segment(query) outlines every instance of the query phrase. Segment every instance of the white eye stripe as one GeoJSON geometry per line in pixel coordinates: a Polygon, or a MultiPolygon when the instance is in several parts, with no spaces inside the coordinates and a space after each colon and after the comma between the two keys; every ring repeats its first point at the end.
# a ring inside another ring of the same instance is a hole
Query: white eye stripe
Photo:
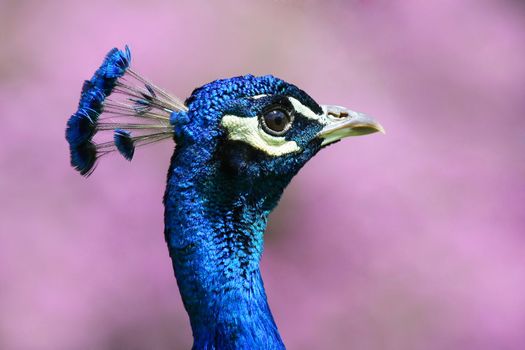
{"type": "Polygon", "coordinates": [[[261,95],[256,95],[249,98],[256,100],[257,99],[258,99],[269,96],[268,94],[259,94],[261,95]]]}
{"type": "Polygon", "coordinates": [[[319,120],[321,116],[314,113],[311,109],[304,105],[298,100],[292,97],[287,96],[288,99],[294,108],[296,112],[297,112],[309,119],[315,120],[319,120]]]}
{"type": "Polygon", "coordinates": [[[301,151],[301,149],[296,142],[287,140],[283,137],[277,136],[273,136],[268,134],[260,128],[258,118],[254,117],[240,117],[233,115],[226,115],[222,117],[221,124],[228,132],[228,138],[231,140],[245,142],[253,147],[262,151],[271,156],[281,156],[285,154],[301,151]]]}
{"type": "MultiPolygon", "coordinates": [[[[315,120],[319,120],[321,116],[312,111],[310,108],[302,104],[300,101],[293,97],[287,96],[287,98],[290,102],[295,110],[296,111],[309,119],[315,120]]],[[[251,99],[256,100],[264,97],[271,96],[267,94],[259,94],[261,95],[257,95],[250,97],[251,99]]]]}

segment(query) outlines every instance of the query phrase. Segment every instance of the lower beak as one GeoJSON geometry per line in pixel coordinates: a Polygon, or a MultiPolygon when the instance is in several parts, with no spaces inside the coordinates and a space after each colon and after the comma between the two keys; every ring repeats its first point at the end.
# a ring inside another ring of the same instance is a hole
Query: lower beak
{"type": "Polygon", "coordinates": [[[377,132],[385,133],[384,128],[377,122],[365,114],[347,109],[343,107],[332,105],[324,105],[322,106],[327,123],[317,136],[323,140],[321,145],[324,146],[340,140],[345,137],[365,135],[377,132]]]}

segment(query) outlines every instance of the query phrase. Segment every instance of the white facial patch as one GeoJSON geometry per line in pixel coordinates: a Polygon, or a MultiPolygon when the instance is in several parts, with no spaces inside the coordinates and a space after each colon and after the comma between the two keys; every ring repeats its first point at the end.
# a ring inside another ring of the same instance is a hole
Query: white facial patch
{"type": "Polygon", "coordinates": [[[292,97],[287,96],[289,97],[287,97],[290,102],[295,110],[297,112],[301,114],[307,118],[310,119],[314,120],[319,121],[322,116],[315,113],[309,108],[301,103],[300,101],[292,97]]]}
{"type": "Polygon", "coordinates": [[[259,125],[258,117],[240,117],[233,115],[224,115],[221,121],[221,125],[227,130],[229,139],[232,140],[245,142],[253,147],[262,151],[271,156],[280,156],[291,153],[300,151],[301,149],[295,141],[286,140],[285,137],[273,136],[266,133],[259,125]]]}

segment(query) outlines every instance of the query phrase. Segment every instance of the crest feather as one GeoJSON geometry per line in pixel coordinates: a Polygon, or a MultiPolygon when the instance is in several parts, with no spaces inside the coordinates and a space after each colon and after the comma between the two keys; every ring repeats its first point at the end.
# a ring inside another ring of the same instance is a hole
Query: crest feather
{"type": "Polygon", "coordinates": [[[71,159],[71,165],[83,175],[88,175],[93,171],[97,159],[106,154],[117,151],[129,161],[133,158],[135,147],[159,141],[164,139],[173,138],[173,127],[170,123],[170,118],[173,113],[187,112],[187,108],[182,101],[161,89],[130,69],[131,53],[127,45],[123,51],[113,48],[106,56],[102,64],[96,71],[91,79],[84,82],[77,111],[68,120],[65,135],[70,147],[71,159]],[[97,142],[93,138],[103,138],[102,131],[113,131],[113,138],[107,141],[97,142]],[[135,130],[133,137],[129,130],[135,130]]]}

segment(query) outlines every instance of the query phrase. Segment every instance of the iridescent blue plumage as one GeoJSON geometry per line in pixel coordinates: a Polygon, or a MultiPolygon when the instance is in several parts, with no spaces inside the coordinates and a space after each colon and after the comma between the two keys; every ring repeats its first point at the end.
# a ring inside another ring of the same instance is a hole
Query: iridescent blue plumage
{"type": "MultiPolygon", "coordinates": [[[[284,188],[303,164],[319,150],[321,141],[312,142],[302,153],[274,158],[238,142],[230,142],[220,123],[223,116],[230,113],[253,119],[263,109],[263,104],[246,98],[263,94],[276,95],[289,91],[319,112],[321,108],[302,91],[273,76],[256,77],[245,76],[226,80],[219,80],[194,91],[188,102],[188,122],[183,127],[171,164],[165,196],[165,232],[181,294],[192,324],[196,349],[280,349],[284,347],[268,305],[259,269],[259,263],[263,248],[263,236],[268,215],[278,202],[284,188]]],[[[311,122],[312,129],[318,131],[321,126],[311,122]]]]}
{"type": "Polygon", "coordinates": [[[95,73],[91,81],[92,85],[102,91],[107,96],[111,93],[118,78],[122,77],[128,68],[131,61],[131,54],[128,46],[126,46],[124,51],[121,51],[114,47],[107,55],[99,69],[95,73]]]}
{"type": "Polygon", "coordinates": [[[72,165],[82,174],[89,174],[99,156],[117,150],[130,161],[137,145],[146,144],[170,137],[177,143],[169,168],[164,198],[165,212],[165,236],[183,302],[190,318],[194,339],[194,349],[284,349],[283,344],[268,305],[259,267],[263,246],[263,236],[269,214],[277,204],[286,186],[303,165],[323,147],[346,136],[359,135],[382,130],[380,126],[362,114],[336,106],[320,106],[307,94],[295,86],[270,75],[258,77],[248,75],[215,81],[194,90],[184,104],[129,69],[130,54],[128,48],[124,51],[112,49],[91,80],[85,82],[77,112],[68,120],[66,138],[70,145],[72,165]],[[95,133],[109,129],[114,132],[113,141],[98,143],[94,141],[95,133]],[[103,112],[111,118],[131,117],[132,123],[101,121],[103,112]],[[138,85],[129,85],[123,76],[136,79],[138,85]],[[130,129],[144,133],[131,137],[130,129]],[[118,94],[124,95],[125,100],[115,100],[118,94]]]}
{"type": "Polygon", "coordinates": [[[87,174],[92,170],[96,160],[96,148],[91,141],[91,139],[95,133],[98,118],[102,111],[103,102],[106,96],[110,95],[116,83],[117,79],[121,77],[129,66],[131,59],[131,55],[128,47],[126,45],[125,52],[121,51],[115,48],[110,51],[106,56],[103,63],[95,73],[91,80],[85,81],[81,92],[81,96],[78,108],[76,113],[72,115],[67,124],[66,133],[66,140],[70,143],[71,163],[82,175],[87,174]]]}
{"type": "Polygon", "coordinates": [[[133,157],[135,148],[134,142],[131,136],[131,133],[125,130],[119,129],[114,130],[114,141],[117,149],[122,156],[128,160],[131,161],[133,157]]]}

